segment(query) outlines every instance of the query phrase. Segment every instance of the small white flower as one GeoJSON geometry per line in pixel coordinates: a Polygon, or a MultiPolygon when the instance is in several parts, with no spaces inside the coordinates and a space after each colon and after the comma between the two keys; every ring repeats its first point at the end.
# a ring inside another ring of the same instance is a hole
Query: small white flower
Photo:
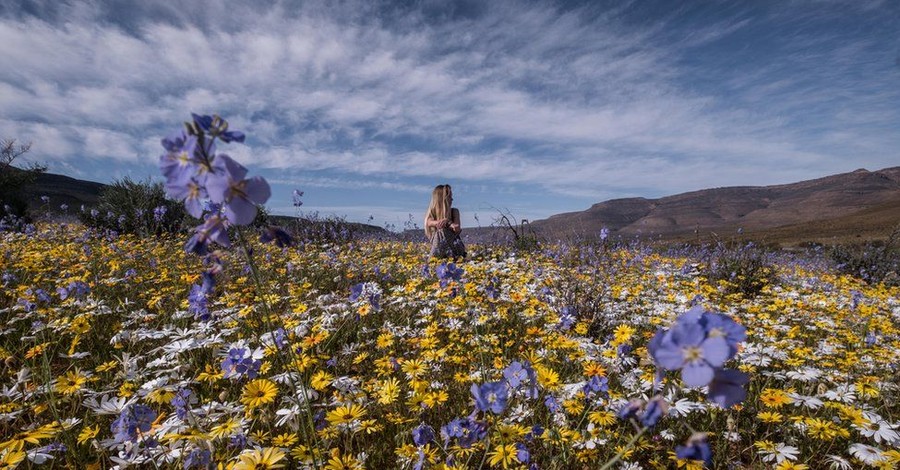
{"type": "Polygon", "coordinates": [[[849,448],[850,454],[864,463],[870,465],[883,460],[884,457],[880,449],[860,443],[854,443],[849,448]]]}
{"type": "Polygon", "coordinates": [[[835,455],[827,455],[826,460],[829,464],[829,468],[833,470],[851,470],[852,466],[850,462],[846,459],[842,457],[835,455]]]}

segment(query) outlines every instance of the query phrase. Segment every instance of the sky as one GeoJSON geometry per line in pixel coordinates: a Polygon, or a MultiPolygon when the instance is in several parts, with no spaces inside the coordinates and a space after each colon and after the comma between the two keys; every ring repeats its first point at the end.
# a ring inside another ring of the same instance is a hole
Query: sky
{"type": "Polygon", "coordinates": [[[47,164],[50,172],[105,183],[124,177],[159,180],[160,141],[194,113],[220,115],[248,136],[245,143],[218,147],[270,182],[274,193],[267,206],[272,213],[295,215],[290,196],[295,188],[304,192],[302,211],[402,229],[410,219],[420,227],[434,185],[451,183],[464,226],[490,225],[501,211],[530,220],[586,209],[596,202],[623,197],[658,197],[711,187],[781,184],[864,168],[873,170],[900,165],[900,0],[608,1],[562,2],[533,0],[421,1],[127,0],[106,1],[0,0],[0,137],[34,143],[27,159],[47,164]]]}

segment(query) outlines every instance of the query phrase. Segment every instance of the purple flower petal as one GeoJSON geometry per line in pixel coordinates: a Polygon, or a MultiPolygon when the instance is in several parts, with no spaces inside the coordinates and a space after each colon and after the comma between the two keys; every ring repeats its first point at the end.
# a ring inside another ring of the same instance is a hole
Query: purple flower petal
{"type": "Polygon", "coordinates": [[[716,371],[713,379],[709,386],[708,396],[710,400],[716,403],[723,408],[728,408],[746,399],[747,393],[744,387],[749,381],[749,377],[742,372],[735,370],[723,369],[716,371]]]}
{"type": "Polygon", "coordinates": [[[244,181],[244,192],[249,200],[257,204],[263,204],[271,197],[271,188],[267,181],[261,177],[257,176],[244,181]]]}
{"type": "Polygon", "coordinates": [[[240,197],[236,197],[224,205],[223,210],[224,215],[232,224],[239,225],[246,225],[251,223],[257,215],[257,209],[256,205],[246,199],[240,197]]]}
{"type": "Polygon", "coordinates": [[[714,367],[721,367],[730,356],[730,350],[727,341],[722,337],[713,337],[707,339],[700,345],[704,360],[714,367]]]}
{"type": "Polygon", "coordinates": [[[714,371],[705,361],[699,360],[686,364],[682,371],[682,378],[685,384],[691,387],[699,387],[707,385],[714,378],[714,371]]]}

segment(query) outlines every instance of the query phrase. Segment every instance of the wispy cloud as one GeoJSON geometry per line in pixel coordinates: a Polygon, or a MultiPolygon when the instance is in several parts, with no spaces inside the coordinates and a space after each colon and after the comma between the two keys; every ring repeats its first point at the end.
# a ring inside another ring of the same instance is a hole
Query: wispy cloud
{"type": "Polygon", "coordinates": [[[889,3],[869,2],[842,16],[847,4],[824,3],[813,9],[790,3],[768,6],[710,2],[700,5],[624,3],[613,8],[593,3],[564,8],[548,2],[424,2],[416,4],[377,2],[218,1],[172,3],[163,1],[81,2],[28,1],[0,9],[0,134],[36,142],[31,157],[69,165],[83,159],[153,166],[159,138],[191,112],[219,112],[251,136],[247,146],[228,150],[269,175],[317,170],[328,174],[293,181],[316,187],[362,186],[390,191],[427,191],[423,179],[451,178],[474,184],[534,186],[552,194],[584,200],[629,195],[657,195],[710,186],[779,183],[863,166],[880,167],[895,162],[900,144],[900,92],[895,47],[886,49],[880,32],[890,30],[888,22],[874,20],[898,9],[889,3]],[[863,18],[878,24],[870,34],[842,23],[863,18]]]}

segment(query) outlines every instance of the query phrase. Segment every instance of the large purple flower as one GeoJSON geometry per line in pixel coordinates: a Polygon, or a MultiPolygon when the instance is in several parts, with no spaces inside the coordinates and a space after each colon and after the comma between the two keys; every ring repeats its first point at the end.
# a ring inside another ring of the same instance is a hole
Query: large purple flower
{"type": "Polygon", "coordinates": [[[245,179],[247,169],[227,155],[221,154],[216,157],[214,164],[214,172],[206,179],[206,187],[209,197],[213,202],[223,204],[223,213],[230,222],[237,225],[246,225],[252,222],[257,212],[257,205],[265,203],[271,195],[270,185],[261,177],[256,177],[245,179]]]}
{"type": "Polygon", "coordinates": [[[744,387],[749,381],[749,377],[744,373],[736,370],[726,369],[720,369],[715,372],[713,380],[709,383],[708,392],[708,398],[723,408],[728,408],[746,399],[747,393],[744,387]]]}
{"type": "Polygon", "coordinates": [[[505,383],[501,381],[499,382],[491,382],[480,385],[473,384],[470,389],[476,401],[476,406],[479,411],[490,411],[496,414],[502,413],[506,407],[508,396],[507,387],[505,383]]]}
{"type": "Polygon", "coordinates": [[[692,387],[698,387],[706,385],[713,379],[716,368],[721,367],[730,356],[730,347],[723,336],[708,336],[704,327],[697,323],[691,323],[678,321],[669,331],[659,331],[651,341],[648,347],[656,363],[667,370],[681,370],[681,375],[685,384],[692,387]]]}

